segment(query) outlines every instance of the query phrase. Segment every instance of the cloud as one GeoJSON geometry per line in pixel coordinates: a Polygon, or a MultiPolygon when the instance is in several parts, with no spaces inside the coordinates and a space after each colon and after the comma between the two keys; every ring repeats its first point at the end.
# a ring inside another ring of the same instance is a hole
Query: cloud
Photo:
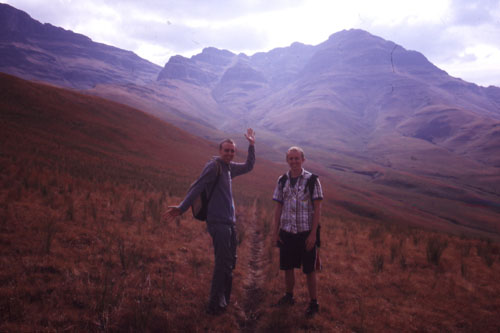
{"type": "Polygon", "coordinates": [[[222,22],[215,24],[208,22],[194,22],[178,20],[151,21],[144,18],[137,18],[132,22],[121,22],[121,29],[125,35],[129,38],[155,43],[172,48],[181,53],[198,49],[202,47],[215,46],[219,48],[224,48],[231,47],[236,50],[258,48],[262,43],[260,34],[253,28],[237,22],[222,22]]]}
{"type": "Polygon", "coordinates": [[[34,18],[43,22],[48,22],[88,36],[95,41],[134,51],[162,66],[173,54],[190,55],[200,52],[203,48],[211,46],[228,49],[235,52],[245,52],[250,53],[270,46],[267,35],[259,26],[259,22],[252,19],[254,15],[260,16],[270,12],[292,8],[302,2],[297,0],[289,1],[246,0],[242,1],[223,0],[211,1],[186,0],[182,1],[161,1],[151,0],[141,1],[123,0],[119,1],[75,0],[44,1],[40,0],[14,0],[9,2],[18,8],[27,12],[34,18]],[[148,55],[151,50],[155,53],[153,59],[148,55]]]}
{"type": "Polygon", "coordinates": [[[194,54],[201,52],[203,48],[216,45],[217,48],[224,49],[234,52],[252,52],[252,50],[261,48],[266,39],[258,32],[243,25],[219,26],[208,26],[203,29],[199,29],[185,24],[170,23],[168,22],[158,22],[147,24],[141,24],[139,21],[134,24],[124,24],[121,30],[127,35],[130,42],[135,44],[132,48],[139,54],[160,65],[164,65],[170,56],[178,54],[188,57],[194,54]],[[156,49],[156,55],[147,57],[148,52],[156,49]]]}
{"type": "Polygon", "coordinates": [[[367,30],[374,34],[395,42],[408,49],[419,51],[423,54],[432,62],[452,75],[484,86],[491,85],[500,86],[500,71],[496,69],[500,67],[500,2],[487,0],[482,1],[454,0],[444,6],[437,6],[428,8],[436,13],[432,16],[420,16],[414,13],[404,11],[393,17],[387,16],[382,20],[377,13],[369,13],[363,12],[364,19],[360,20],[360,28],[367,30]],[[490,50],[486,55],[485,49],[490,50]]]}
{"type": "Polygon", "coordinates": [[[476,26],[491,23],[498,23],[498,16],[500,5],[497,0],[478,0],[474,1],[466,0],[452,0],[450,6],[450,18],[452,24],[457,25],[476,26]]]}
{"type": "MultiPolygon", "coordinates": [[[[265,0],[214,0],[210,1],[190,0],[175,1],[153,0],[144,0],[140,1],[134,0],[105,0],[104,3],[115,8],[122,8],[122,11],[131,9],[138,10],[142,13],[150,14],[153,13],[166,18],[176,18],[181,20],[196,19],[203,19],[209,21],[230,20],[252,14],[285,9],[299,5],[304,0],[275,0],[271,1],[265,0]]],[[[99,3],[102,1],[90,0],[99,3]]]]}

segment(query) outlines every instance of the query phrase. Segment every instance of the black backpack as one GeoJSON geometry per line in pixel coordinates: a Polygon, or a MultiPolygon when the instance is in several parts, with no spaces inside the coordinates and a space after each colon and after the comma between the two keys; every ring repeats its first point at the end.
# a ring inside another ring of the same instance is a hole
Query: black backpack
{"type": "Polygon", "coordinates": [[[208,204],[211,198],[215,188],[218,182],[221,171],[221,167],[218,161],[216,160],[217,169],[217,173],[216,178],[208,196],[205,188],[201,193],[200,196],[195,199],[191,206],[192,213],[194,218],[201,221],[206,221],[207,217],[208,208],[208,204]]]}

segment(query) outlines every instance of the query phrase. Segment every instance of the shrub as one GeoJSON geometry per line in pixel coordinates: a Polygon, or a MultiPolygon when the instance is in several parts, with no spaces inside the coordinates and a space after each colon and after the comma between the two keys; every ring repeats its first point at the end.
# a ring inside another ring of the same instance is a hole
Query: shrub
{"type": "Polygon", "coordinates": [[[390,249],[391,259],[391,263],[393,263],[395,258],[401,253],[402,242],[393,241],[391,244],[390,249]]]}
{"type": "Polygon", "coordinates": [[[204,262],[203,258],[198,255],[197,252],[193,251],[191,251],[191,254],[189,258],[188,257],[188,262],[192,268],[194,273],[195,277],[198,277],[199,273],[199,269],[203,266],[204,262]]]}
{"type": "Polygon", "coordinates": [[[273,223],[266,219],[263,222],[263,234],[264,238],[267,238],[271,231],[271,227],[273,223]]]}
{"type": "Polygon", "coordinates": [[[132,221],[133,217],[133,203],[129,200],[127,200],[125,204],[124,210],[122,212],[122,218],[121,216],[122,221],[132,221]]]}
{"type": "Polygon", "coordinates": [[[383,235],[383,231],[381,227],[376,227],[372,229],[371,229],[369,233],[368,238],[373,241],[376,241],[381,239],[383,235]]]}
{"type": "Polygon", "coordinates": [[[459,246],[460,252],[462,257],[468,257],[470,253],[471,245],[470,241],[465,243],[462,243],[460,247],[459,246]]]}
{"type": "Polygon", "coordinates": [[[437,265],[439,265],[440,259],[443,252],[446,248],[448,244],[446,240],[442,241],[437,237],[433,237],[428,240],[427,245],[426,251],[427,253],[427,261],[432,264],[437,265]]]}
{"type": "Polygon", "coordinates": [[[401,255],[399,262],[400,263],[400,267],[404,270],[406,270],[407,266],[408,266],[407,264],[405,255],[401,255]]]}
{"type": "Polygon", "coordinates": [[[490,267],[494,264],[493,248],[490,240],[488,240],[485,245],[482,241],[481,243],[477,245],[477,255],[482,258],[487,266],[490,267]]]}
{"type": "Polygon", "coordinates": [[[236,227],[237,241],[238,246],[241,246],[243,242],[246,237],[246,227],[244,223],[240,222],[238,223],[236,223],[236,227]]]}
{"type": "Polygon", "coordinates": [[[412,234],[412,237],[413,243],[415,246],[418,245],[421,239],[421,235],[417,233],[413,233],[415,234],[412,234]]]}
{"type": "Polygon", "coordinates": [[[72,198],[67,198],[67,204],[66,215],[66,219],[72,221],[74,220],[74,202],[72,198]]]}
{"type": "Polygon", "coordinates": [[[8,204],[5,204],[0,212],[0,230],[4,228],[4,226],[6,226],[8,218],[8,214],[9,210],[8,204]]]}
{"type": "Polygon", "coordinates": [[[151,198],[150,198],[148,203],[149,209],[153,223],[158,224],[160,224],[161,220],[161,199],[160,197],[159,202],[151,198]]]}
{"type": "Polygon", "coordinates": [[[91,204],[91,214],[94,221],[94,223],[97,219],[97,208],[95,203],[93,201],[91,204]]]}
{"type": "Polygon", "coordinates": [[[466,278],[467,276],[467,267],[462,257],[461,264],[461,274],[463,278],[466,278]]]}
{"type": "Polygon", "coordinates": [[[43,229],[44,234],[43,251],[46,254],[50,254],[51,247],[54,236],[57,231],[56,224],[56,222],[52,219],[54,218],[49,217],[44,224],[43,229]]]}
{"type": "Polygon", "coordinates": [[[136,248],[135,244],[127,245],[125,240],[121,237],[117,237],[118,254],[119,256],[123,271],[127,271],[128,269],[137,267],[140,263],[144,256],[143,251],[143,246],[137,247],[136,248]]]}
{"type": "Polygon", "coordinates": [[[18,184],[19,185],[15,186],[8,191],[5,201],[5,203],[15,202],[16,201],[20,201],[23,196],[22,186],[18,184]]]}
{"type": "Polygon", "coordinates": [[[375,273],[379,273],[379,272],[383,271],[384,263],[384,258],[382,254],[378,254],[373,256],[372,256],[371,260],[373,268],[375,273]]]}

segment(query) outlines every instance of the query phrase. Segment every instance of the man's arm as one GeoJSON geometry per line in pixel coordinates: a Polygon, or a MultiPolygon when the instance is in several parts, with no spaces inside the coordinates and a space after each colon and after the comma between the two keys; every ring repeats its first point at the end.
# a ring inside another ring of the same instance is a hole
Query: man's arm
{"type": "Polygon", "coordinates": [[[314,208],[313,219],[313,223],[311,231],[307,239],[306,240],[306,250],[308,251],[312,250],[314,246],[316,243],[316,232],[318,227],[321,214],[321,200],[314,200],[313,202],[314,208]]]}
{"type": "Polygon", "coordinates": [[[237,163],[231,162],[231,177],[235,177],[243,174],[248,172],[252,170],[255,162],[255,146],[254,148],[255,140],[255,132],[250,127],[245,134],[245,136],[249,143],[247,158],[246,163],[237,163]]]}
{"type": "Polygon", "coordinates": [[[279,233],[281,225],[281,216],[283,212],[283,199],[284,201],[282,185],[280,183],[281,176],[280,178],[279,176],[276,186],[274,190],[272,199],[275,203],[274,219],[273,238],[272,237],[273,246],[277,245],[278,241],[282,242],[279,237],[279,233]]]}
{"type": "Polygon", "coordinates": [[[282,203],[275,201],[276,205],[275,204],[274,219],[274,229],[272,243],[273,241],[273,246],[277,244],[278,242],[282,242],[280,238],[279,237],[280,224],[282,209],[282,203]]]}
{"type": "Polygon", "coordinates": [[[190,207],[193,202],[201,193],[206,187],[209,183],[215,180],[217,169],[216,161],[212,161],[206,164],[202,172],[198,178],[190,187],[184,199],[179,206],[170,206],[164,216],[167,220],[174,218],[181,215],[190,207]]]}
{"type": "Polygon", "coordinates": [[[246,163],[239,163],[231,162],[231,177],[233,178],[240,175],[250,172],[253,168],[255,161],[255,149],[253,145],[249,145],[248,150],[246,163]]]}
{"type": "Polygon", "coordinates": [[[318,178],[316,178],[316,182],[311,196],[312,198],[313,209],[314,211],[313,216],[312,227],[311,232],[306,240],[306,250],[309,251],[313,248],[316,242],[317,229],[319,225],[319,221],[321,216],[321,204],[323,197],[322,189],[321,184],[318,178]]]}

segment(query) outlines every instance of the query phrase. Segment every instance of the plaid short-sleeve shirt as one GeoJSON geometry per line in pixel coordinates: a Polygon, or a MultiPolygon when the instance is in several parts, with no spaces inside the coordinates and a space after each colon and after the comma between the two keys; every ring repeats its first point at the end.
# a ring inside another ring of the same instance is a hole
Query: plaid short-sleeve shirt
{"type": "MultiPolygon", "coordinates": [[[[308,180],[313,174],[303,169],[296,184],[292,187],[290,183],[290,174],[288,171],[286,183],[282,186],[278,180],[276,187],[273,194],[273,200],[282,203],[282,211],[280,221],[280,228],[287,232],[294,233],[305,232],[312,229],[314,208],[309,191],[306,185],[308,180]]],[[[321,185],[317,178],[312,196],[312,200],[323,200],[323,195],[321,185]]]]}

